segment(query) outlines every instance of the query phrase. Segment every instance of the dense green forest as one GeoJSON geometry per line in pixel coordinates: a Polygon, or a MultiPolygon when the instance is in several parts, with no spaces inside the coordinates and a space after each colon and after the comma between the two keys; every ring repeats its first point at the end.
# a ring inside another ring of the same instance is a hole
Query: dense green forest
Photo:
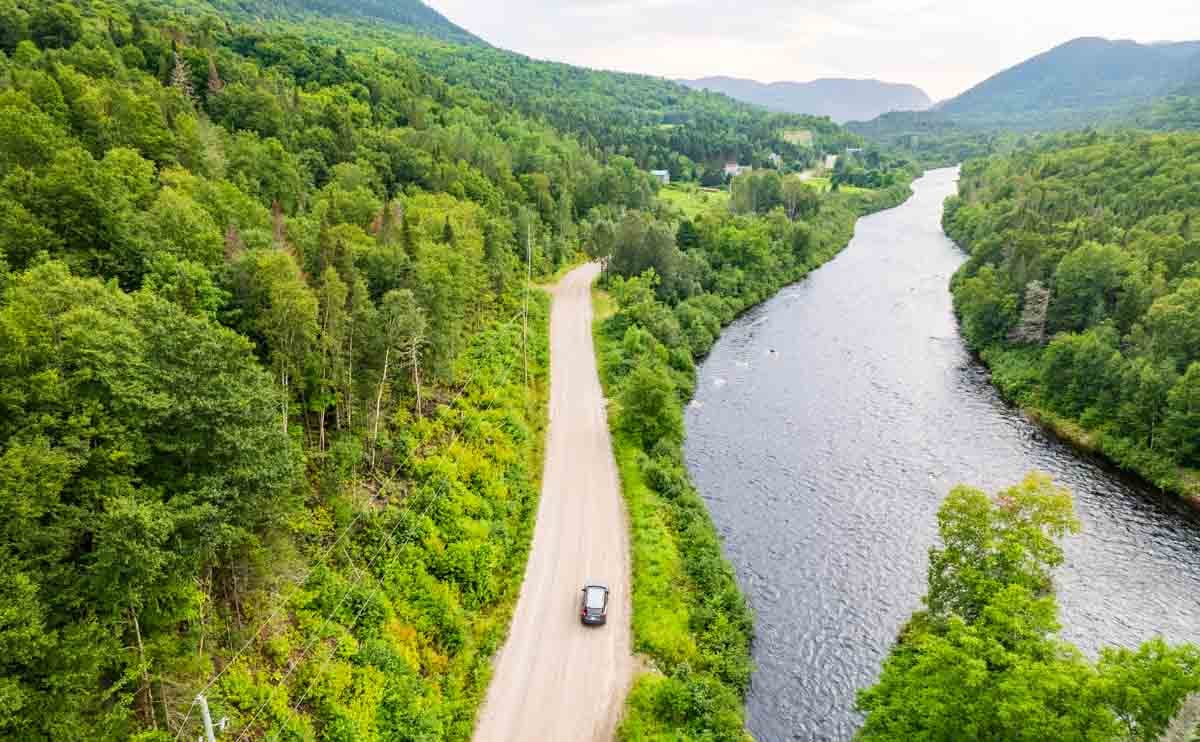
{"type": "MultiPolygon", "coordinates": [[[[201,691],[232,734],[290,739],[467,739],[519,586],[538,492],[547,364],[545,295],[531,297],[528,339],[521,333],[526,249],[534,276],[550,276],[584,249],[611,259],[611,281],[623,308],[613,323],[637,324],[655,364],[627,349],[642,382],[667,384],[670,427],[690,386],[691,362],[734,314],[841,249],[857,214],[901,199],[909,172],[903,162],[883,159],[872,168],[890,191],[818,195],[785,178],[740,215],[718,209],[689,222],[660,202],[645,167],[668,160],[694,178],[725,160],[780,151],[789,169],[858,139],[826,121],[773,115],[648,78],[578,72],[479,47],[481,57],[409,33],[332,20],[292,25],[291,4],[254,3],[217,15],[224,4],[0,1],[0,409],[0,737],[168,740],[199,732],[194,696],[201,691]],[[814,130],[817,147],[787,145],[782,126],[814,130]],[[500,95],[499,74],[512,74],[516,85],[500,95]],[[597,97],[578,102],[579,86],[595,86],[597,97]],[[249,27],[238,21],[256,13],[272,19],[249,27]]],[[[668,538],[696,558],[672,591],[712,586],[719,599],[688,616],[671,652],[649,638],[639,640],[669,674],[640,685],[628,732],[645,724],[667,737],[732,735],[741,729],[740,695],[748,678],[749,617],[698,499],[689,488],[668,538]]],[[[686,483],[676,444],[648,482],[686,483]]],[[[642,591],[640,625],[662,607],[642,591]]],[[[659,578],[641,561],[639,585],[659,578]]]]}
{"type": "Polygon", "coordinates": [[[683,407],[695,388],[694,363],[710,349],[722,327],[742,312],[831,258],[849,242],[858,216],[898,204],[908,196],[912,171],[898,168],[887,175],[901,182],[887,189],[817,196],[815,190],[797,179],[750,173],[734,180],[736,217],[717,205],[693,219],[671,209],[594,222],[588,250],[608,263],[603,283],[609,292],[597,324],[597,343],[606,395],[616,401],[610,414],[615,451],[631,519],[634,569],[634,649],[650,658],[659,672],[638,677],[619,735],[627,740],[688,738],[737,741],[745,739],[743,701],[751,673],[749,647],[754,625],[702,500],[691,484],[683,460],[683,407]],[[760,194],[752,208],[737,195],[747,190],[760,194]]]}
{"type": "Polygon", "coordinates": [[[1121,133],[1107,136],[1090,133],[1062,136],[1008,156],[970,161],[963,167],[959,196],[949,199],[944,217],[945,231],[970,252],[970,258],[953,280],[954,299],[966,338],[992,368],[993,378],[1005,395],[1032,410],[1067,437],[1099,451],[1160,486],[1196,497],[1200,492],[1200,304],[1200,184],[1200,135],[1121,133]]]}
{"type": "Polygon", "coordinates": [[[281,20],[290,21],[306,21],[315,17],[329,17],[368,23],[383,22],[392,27],[400,27],[407,31],[461,44],[484,44],[482,40],[451,22],[420,0],[162,0],[182,7],[199,8],[202,3],[217,10],[225,17],[281,20]]]}
{"type": "Polygon", "coordinates": [[[272,730],[286,738],[467,738],[523,568],[538,479],[546,362],[544,296],[532,300],[526,385],[520,324],[526,244],[537,275],[548,274],[574,256],[590,210],[649,207],[654,183],[627,158],[596,159],[572,138],[431,77],[398,52],[346,50],[154,8],[24,1],[0,3],[5,35],[0,41],[0,297],[0,666],[0,737],[12,739],[169,739],[198,730],[192,699],[201,689],[238,735],[272,730]]]}
{"type": "Polygon", "coordinates": [[[938,111],[908,111],[887,113],[870,121],[848,123],[847,127],[875,146],[887,152],[902,154],[928,168],[951,167],[969,159],[1011,152],[1019,146],[1026,146],[1036,135],[1021,135],[1008,131],[970,126],[938,111]]]}
{"type": "Polygon", "coordinates": [[[713,93],[695,90],[661,78],[588,69],[554,62],[541,61],[481,43],[464,43],[441,27],[450,22],[400,18],[417,15],[404,4],[388,13],[376,9],[378,3],[361,0],[252,0],[234,3],[229,0],[161,0],[192,16],[209,19],[200,25],[221,26],[229,16],[248,20],[269,19],[266,28],[294,33],[320,45],[360,49],[365,53],[400,52],[408,62],[452,86],[460,87],[497,110],[516,111],[578,138],[588,153],[601,158],[619,155],[630,157],[643,169],[668,169],[674,180],[704,180],[710,184],[720,183],[725,162],[766,166],[772,153],[780,155],[788,167],[801,168],[818,161],[822,154],[861,145],[861,138],[823,117],[775,113],[713,93]],[[347,23],[325,14],[332,10],[336,16],[375,16],[393,21],[389,23],[347,23]]]}
{"type": "MultiPolygon", "coordinates": [[[[1056,637],[1060,628],[1052,583],[1053,570],[1065,560],[1057,539],[1079,530],[1069,492],[1055,486],[1046,475],[1033,474],[993,498],[966,485],[954,488],[941,506],[938,516],[941,545],[930,550],[926,606],[907,623],[886,661],[878,684],[859,692],[858,707],[866,716],[860,740],[1099,740],[1154,742],[1162,738],[1185,699],[1200,690],[1200,649],[1189,645],[1173,647],[1156,638],[1136,649],[1104,648],[1096,661],[1089,660],[1077,648],[1056,637]]],[[[1185,742],[1191,735],[1169,737],[1185,742]]]]}

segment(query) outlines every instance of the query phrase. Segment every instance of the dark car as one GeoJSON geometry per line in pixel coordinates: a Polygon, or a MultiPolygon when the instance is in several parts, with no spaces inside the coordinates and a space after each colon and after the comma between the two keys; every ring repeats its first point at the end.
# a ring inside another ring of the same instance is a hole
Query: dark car
{"type": "Polygon", "coordinates": [[[586,625],[605,625],[606,617],[609,594],[609,588],[603,584],[593,583],[585,586],[582,590],[580,609],[581,622],[586,625]]]}

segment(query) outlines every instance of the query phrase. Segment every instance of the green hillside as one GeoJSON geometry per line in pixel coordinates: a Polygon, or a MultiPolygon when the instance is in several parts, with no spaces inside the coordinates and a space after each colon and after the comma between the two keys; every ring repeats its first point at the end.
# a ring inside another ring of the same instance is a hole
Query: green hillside
{"type": "Polygon", "coordinates": [[[1008,157],[971,161],[964,168],[959,197],[948,200],[945,217],[946,232],[972,253],[954,280],[954,296],[966,338],[992,366],[995,383],[1008,395],[1060,426],[1066,434],[1103,453],[1164,489],[1200,496],[1200,441],[1197,437],[1196,401],[1200,398],[1200,245],[1194,225],[1200,217],[1200,134],[1097,134],[1059,137],[1008,157]]]}
{"type": "MultiPolygon", "coordinates": [[[[522,332],[526,269],[539,279],[619,238],[623,268],[661,270],[663,311],[694,338],[672,357],[683,369],[730,313],[840,249],[860,211],[903,197],[903,183],[877,195],[784,192],[781,176],[759,176],[771,214],[707,212],[686,258],[675,242],[687,221],[657,198],[658,182],[640,167],[655,158],[765,151],[777,143],[780,125],[812,125],[820,148],[858,139],[826,121],[780,116],[649,78],[592,73],[414,35],[412,27],[307,13],[253,20],[267,5],[243,5],[226,17],[212,3],[0,0],[0,448],[0,738],[157,741],[197,737],[197,693],[232,724],[223,736],[384,740],[467,740],[520,585],[538,493],[546,396],[546,297],[533,292],[527,345],[522,332]],[[732,234],[753,238],[753,251],[728,248],[732,234]],[[493,82],[506,74],[521,82],[501,95],[493,82]],[[666,125],[667,109],[692,117],[666,125]]],[[[684,620],[659,662],[672,679],[640,695],[637,723],[718,738],[741,733],[750,630],[742,600],[703,508],[689,510],[688,547],[705,556],[670,582],[671,600],[696,606],[695,620],[684,620]],[[710,699],[679,716],[672,705],[680,692],[710,699]]],[[[898,182],[905,164],[881,159],[867,175],[898,182]]],[[[679,525],[665,501],[653,522],[679,525]]],[[[786,170],[812,155],[784,149],[786,170]]]]}
{"type": "Polygon", "coordinates": [[[1156,130],[1183,130],[1200,128],[1200,42],[1150,44],[1081,37],[999,73],[929,111],[888,113],[869,121],[849,123],[846,127],[878,146],[910,156],[928,166],[952,165],[972,157],[1011,151],[1018,142],[1042,133],[1071,129],[1114,130],[1131,127],[1156,130]]]}
{"type": "Polygon", "coordinates": [[[477,37],[456,25],[419,0],[202,0],[226,17],[245,17],[259,19],[301,20],[312,15],[371,23],[380,21],[413,32],[456,43],[473,44],[484,43],[477,37]]]}
{"type": "Polygon", "coordinates": [[[804,168],[816,162],[824,151],[833,152],[861,144],[861,139],[823,117],[773,113],[719,94],[694,90],[661,78],[588,69],[538,60],[480,43],[458,43],[465,39],[447,31],[449,23],[420,3],[402,3],[387,16],[371,11],[381,4],[362,0],[260,0],[168,0],[185,15],[212,14],[213,26],[227,18],[257,21],[265,17],[273,30],[301,35],[306,41],[368,53],[379,48],[399,50],[422,70],[503,110],[515,110],[576,136],[590,153],[600,157],[619,155],[631,157],[643,169],[668,169],[675,180],[702,180],[718,184],[725,162],[766,166],[772,153],[780,154],[791,167],[804,168]],[[813,133],[811,146],[792,143],[787,135],[800,129],[813,133]]]}
{"type": "Polygon", "coordinates": [[[1094,125],[1107,119],[1126,116],[1130,111],[1181,88],[1191,77],[1200,58],[1200,42],[1149,45],[1096,38],[1082,38],[1068,42],[999,73],[938,107],[939,111],[963,122],[1024,128],[1058,128],[1094,125]]]}

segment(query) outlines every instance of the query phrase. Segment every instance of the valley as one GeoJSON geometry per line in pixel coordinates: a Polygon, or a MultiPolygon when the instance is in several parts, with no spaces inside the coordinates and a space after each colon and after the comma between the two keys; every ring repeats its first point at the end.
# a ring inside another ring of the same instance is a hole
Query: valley
{"type": "Polygon", "coordinates": [[[923,90],[948,94],[1013,43],[984,25],[990,6],[914,7],[892,20],[854,3],[821,10],[750,2],[736,8],[582,3],[470,5],[454,0],[0,0],[0,738],[18,740],[649,740],[1200,740],[1200,714],[1200,288],[1200,43],[1184,38],[1190,7],[1089,8],[1089,25],[1040,7],[1038,37],[1058,44],[935,104],[923,90]],[[1136,26],[1138,42],[1094,35],[1136,26]]]}

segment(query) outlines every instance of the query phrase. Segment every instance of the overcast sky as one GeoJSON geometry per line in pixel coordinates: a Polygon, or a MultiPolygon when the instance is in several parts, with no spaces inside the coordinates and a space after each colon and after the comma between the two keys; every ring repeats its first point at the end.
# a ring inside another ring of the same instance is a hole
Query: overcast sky
{"type": "Polygon", "coordinates": [[[823,76],[868,77],[920,85],[934,100],[953,96],[985,78],[1032,55],[1079,36],[1100,36],[1141,41],[1200,39],[1200,2],[1193,0],[798,0],[425,0],[450,19],[493,44],[535,57],[600,68],[645,73],[675,78],[727,75],[767,81],[788,80],[804,81],[823,76]]]}

